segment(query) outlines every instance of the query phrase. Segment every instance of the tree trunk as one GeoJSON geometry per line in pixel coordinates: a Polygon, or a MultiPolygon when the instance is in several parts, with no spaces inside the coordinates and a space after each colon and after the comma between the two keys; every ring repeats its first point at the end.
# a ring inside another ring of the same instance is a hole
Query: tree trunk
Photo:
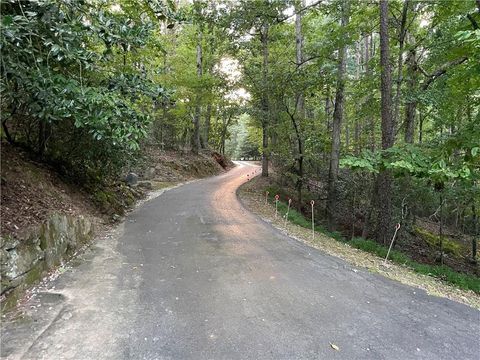
{"type": "Polygon", "coordinates": [[[331,110],[330,91],[330,89],[328,86],[326,90],[325,107],[326,124],[326,128],[327,132],[330,132],[331,130],[330,118],[331,110]]]}
{"type": "MultiPolygon", "coordinates": [[[[373,42],[373,34],[365,37],[364,46],[365,44],[365,74],[367,77],[370,76],[370,71],[369,62],[372,56],[373,42]]],[[[369,128],[370,126],[370,150],[374,152],[376,147],[375,130],[375,120],[374,116],[370,115],[369,128]]],[[[367,103],[371,103],[371,95],[367,95],[367,103]]]]}
{"type": "Polygon", "coordinates": [[[423,142],[423,123],[425,115],[421,113],[421,110],[419,113],[419,138],[418,140],[420,144],[423,142]]]}
{"type": "MultiPolygon", "coordinates": [[[[360,125],[359,118],[356,114],[354,117],[354,152],[357,157],[359,155],[361,146],[360,145],[360,125]]],[[[358,81],[360,78],[360,72],[362,64],[362,54],[361,43],[357,41],[355,49],[356,50],[355,54],[356,62],[356,80],[358,81]]]]}
{"type": "MultiPolygon", "coordinates": [[[[382,149],[385,150],[393,146],[394,142],[394,138],[392,114],[392,84],[390,62],[390,57],[388,31],[388,0],[380,0],[379,6],[380,14],[380,55],[381,77],[381,117],[382,139],[382,149]]],[[[392,174],[387,170],[383,170],[378,174],[377,181],[377,191],[375,195],[377,198],[377,213],[376,240],[381,243],[386,243],[390,233],[391,220],[392,214],[392,174]]]]}
{"type": "MultiPolygon", "coordinates": [[[[194,154],[198,154],[200,147],[200,124],[201,108],[200,101],[201,97],[199,93],[201,91],[197,88],[196,103],[194,117],[194,129],[192,143],[192,151],[194,154]]],[[[197,71],[197,75],[200,81],[202,77],[203,73],[202,68],[203,63],[202,52],[202,32],[200,29],[198,35],[197,50],[196,61],[197,71]]]]}
{"type": "MultiPolygon", "coordinates": [[[[338,66],[337,85],[333,118],[332,140],[329,171],[327,205],[327,211],[328,229],[333,230],[335,226],[335,217],[337,194],[337,186],[340,150],[340,140],[341,128],[344,112],[344,93],[345,83],[346,61],[346,45],[342,44],[338,51],[338,66]]],[[[347,0],[344,0],[342,4],[342,12],[341,25],[344,29],[348,23],[348,5],[347,0]]]]}
{"type": "Polygon", "coordinates": [[[440,190],[440,194],[439,197],[440,201],[439,220],[439,237],[440,257],[440,262],[442,266],[444,264],[443,243],[443,214],[442,216],[443,210],[443,190],[440,190]]]}
{"type": "Polygon", "coordinates": [[[349,151],[350,145],[350,129],[348,121],[348,119],[346,119],[345,122],[345,150],[348,154],[349,151]]]}
{"type": "MultiPolygon", "coordinates": [[[[296,44],[296,61],[297,67],[301,66],[303,62],[303,45],[302,22],[301,24],[302,19],[302,15],[300,11],[305,5],[305,0],[297,1],[296,8],[295,24],[296,44]]],[[[304,92],[300,91],[297,98],[297,111],[299,115],[300,121],[305,117],[305,99],[304,92]]]]}
{"type": "MultiPolygon", "coordinates": [[[[296,186],[297,188],[298,203],[302,204],[303,175],[303,136],[301,128],[305,115],[305,97],[303,91],[300,91],[297,95],[298,127],[295,119],[292,115],[292,120],[294,124],[298,147],[298,156],[297,160],[298,168],[297,167],[298,177],[296,186]]],[[[303,45],[302,22],[302,15],[300,10],[305,6],[305,0],[301,0],[296,3],[295,25],[296,43],[296,63],[299,69],[303,62],[303,45]]]]}
{"type": "Polygon", "coordinates": [[[268,94],[268,59],[269,55],[268,46],[268,35],[269,27],[266,23],[263,27],[261,34],[262,52],[263,58],[262,79],[263,83],[262,106],[263,111],[262,126],[262,177],[268,177],[269,156],[268,151],[268,125],[270,121],[270,112],[268,94]]]}
{"type": "Polygon", "coordinates": [[[395,134],[395,127],[398,122],[400,107],[401,87],[402,81],[403,59],[404,44],[406,35],[406,27],[407,17],[409,5],[409,0],[404,0],[400,26],[398,39],[399,43],[399,52],[397,60],[397,67],[396,90],[394,107],[393,124],[393,131],[395,134]]]}
{"type": "Polygon", "coordinates": [[[414,141],[415,115],[416,117],[416,101],[411,101],[406,104],[405,123],[405,142],[408,143],[413,143],[414,141]]]}
{"type": "Polygon", "coordinates": [[[209,135],[211,123],[212,104],[210,103],[208,103],[205,116],[205,146],[208,147],[209,141],[209,135]]]}
{"type": "Polygon", "coordinates": [[[414,141],[415,117],[416,116],[417,100],[414,98],[417,84],[418,82],[418,76],[415,58],[416,55],[415,50],[412,50],[409,55],[408,60],[408,79],[407,84],[410,97],[406,104],[405,121],[405,136],[404,138],[406,143],[413,143],[414,141]]]}
{"type": "Polygon", "coordinates": [[[474,234],[473,233],[472,239],[471,246],[472,244],[471,250],[472,248],[472,262],[476,263],[477,259],[476,260],[477,248],[477,244],[479,233],[478,224],[478,220],[476,212],[475,203],[473,199],[472,200],[472,214],[474,234]]]}
{"type": "Polygon", "coordinates": [[[298,178],[296,183],[296,187],[298,199],[297,199],[300,204],[302,204],[302,199],[303,179],[304,171],[303,167],[304,157],[304,150],[303,137],[300,131],[299,125],[296,120],[294,114],[289,114],[294,128],[297,142],[297,146],[298,155],[296,159],[297,165],[297,172],[298,178]]]}

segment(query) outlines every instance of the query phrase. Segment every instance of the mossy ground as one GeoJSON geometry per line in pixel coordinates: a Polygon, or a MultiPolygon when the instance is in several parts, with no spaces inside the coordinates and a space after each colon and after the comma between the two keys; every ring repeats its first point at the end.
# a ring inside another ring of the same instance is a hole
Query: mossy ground
{"type": "Polygon", "coordinates": [[[440,236],[434,234],[428,231],[417,226],[415,226],[414,229],[415,231],[430,247],[438,249],[442,246],[444,252],[452,254],[456,256],[461,256],[462,248],[460,244],[450,240],[444,236],[441,240],[440,236]]]}

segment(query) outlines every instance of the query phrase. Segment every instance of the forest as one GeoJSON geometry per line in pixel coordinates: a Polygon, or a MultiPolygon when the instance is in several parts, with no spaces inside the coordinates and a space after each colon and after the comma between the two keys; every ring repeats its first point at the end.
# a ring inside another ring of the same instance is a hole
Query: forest
{"type": "Polygon", "coordinates": [[[395,246],[423,263],[452,267],[456,270],[478,276],[477,246],[480,229],[480,0],[230,0],[31,0],[27,1],[7,0],[1,2],[1,138],[51,166],[83,188],[115,181],[150,148],[195,153],[215,151],[237,160],[261,160],[263,178],[269,178],[271,191],[292,199],[295,208],[309,218],[311,199],[316,201],[316,220],[330,233],[339,234],[347,240],[361,238],[388,246],[397,223],[402,225],[395,246]]]}

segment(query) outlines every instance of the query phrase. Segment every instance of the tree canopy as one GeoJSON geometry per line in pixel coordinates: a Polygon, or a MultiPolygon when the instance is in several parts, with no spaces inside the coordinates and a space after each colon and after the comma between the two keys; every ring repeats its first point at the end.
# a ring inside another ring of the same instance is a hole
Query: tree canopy
{"type": "Polygon", "coordinates": [[[297,207],[303,209],[306,195],[320,200],[330,230],[354,227],[353,232],[386,242],[395,223],[406,220],[405,203],[413,215],[436,213],[440,201],[441,213],[465,233],[478,235],[480,144],[480,5],[479,1],[405,0],[379,1],[341,0],[278,0],[110,1],[8,0],[1,3],[1,105],[2,137],[57,165],[81,182],[103,177],[115,177],[147,146],[155,145],[163,149],[214,150],[239,159],[262,159],[262,175],[280,177],[282,184],[295,188],[297,207]],[[320,193],[313,193],[309,184],[320,181],[325,185],[320,193]]]}

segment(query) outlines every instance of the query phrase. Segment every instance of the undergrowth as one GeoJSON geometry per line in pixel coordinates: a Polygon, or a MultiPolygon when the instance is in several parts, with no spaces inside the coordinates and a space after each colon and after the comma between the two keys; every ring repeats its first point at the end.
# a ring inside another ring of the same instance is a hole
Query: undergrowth
{"type": "MultiPolygon", "coordinates": [[[[480,295],[480,278],[475,276],[457,272],[445,265],[433,265],[418,263],[406,254],[397,250],[391,250],[389,257],[389,261],[406,266],[418,273],[434,277],[456,286],[462,289],[471,290],[480,295]]],[[[376,255],[382,258],[386,257],[389,248],[370,240],[358,237],[348,240],[340,233],[335,231],[331,232],[316,224],[315,231],[323,234],[334,239],[348,244],[353,247],[376,255]]],[[[303,214],[294,209],[290,208],[288,218],[289,222],[305,228],[312,229],[311,219],[307,219],[303,214]]],[[[288,207],[288,203],[279,200],[277,204],[278,216],[284,218],[288,207]]],[[[270,187],[265,190],[269,192],[269,202],[274,202],[274,195],[280,193],[278,188],[274,187],[270,187]]]]}

